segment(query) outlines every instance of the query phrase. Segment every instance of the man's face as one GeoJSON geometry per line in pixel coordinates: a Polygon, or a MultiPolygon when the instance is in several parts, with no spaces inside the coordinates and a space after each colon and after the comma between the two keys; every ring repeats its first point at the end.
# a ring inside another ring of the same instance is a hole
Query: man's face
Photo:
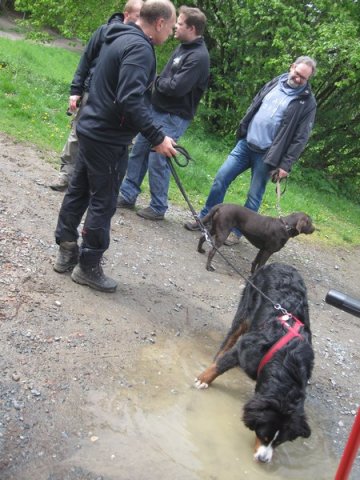
{"type": "Polygon", "coordinates": [[[303,63],[298,64],[292,64],[289,71],[287,83],[292,88],[298,88],[306,84],[313,72],[311,66],[303,63]]]}
{"type": "Polygon", "coordinates": [[[140,15],[140,11],[143,4],[143,2],[141,1],[137,2],[139,3],[133,5],[132,10],[131,12],[124,12],[124,22],[125,24],[129,22],[137,23],[136,22],[140,15]]]}
{"type": "Polygon", "coordinates": [[[174,37],[180,41],[180,42],[184,42],[192,40],[194,35],[194,27],[191,27],[187,26],[186,22],[186,18],[184,14],[180,14],[177,19],[177,21],[175,27],[175,33],[174,37]]]}
{"type": "Polygon", "coordinates": [[[174,26],[175,26],[176,18],[175,11],[174,13],[170,19],[168,20],[162,19],[164,18],[159,19],[156,25],[156,34],[152,36],[152,40],[155,45],[160,45],[164,43],[173,32],[174,26]]]}

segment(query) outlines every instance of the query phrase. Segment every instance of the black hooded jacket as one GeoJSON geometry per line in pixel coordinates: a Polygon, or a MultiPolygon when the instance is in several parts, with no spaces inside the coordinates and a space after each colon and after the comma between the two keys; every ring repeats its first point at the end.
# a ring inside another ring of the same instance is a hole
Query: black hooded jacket
{"type": "Polygon", "coordinates": [[[87,44],[82,55],[70,87],[70,95],[77,95],[82,96],[84,92],[89,91],[91,77],[96,65],[100,50],[105,40],[105,36],[110,24],[117,22],[123,23],[124,19],[124,15],[118,11],[110,17],[107,23],[99,27],[94,33],[87,44]]]}
{"type": "Polygon", "coordinates": [[[154,49],[150,39],[134,24],[130,23],[126,25],[119,23],[114,23],[107,32],[105,42],[100,53],[97,66],[92,77],[88,101],[81,114],[77,129],[79,133],[100,142],[118,145],[130,144],[132,139],[139,131],[155,146],[163,142],[164,136],[160,129],[154,126],[151,110],[151,92],[156,70],[156,63],[154,49]]]}

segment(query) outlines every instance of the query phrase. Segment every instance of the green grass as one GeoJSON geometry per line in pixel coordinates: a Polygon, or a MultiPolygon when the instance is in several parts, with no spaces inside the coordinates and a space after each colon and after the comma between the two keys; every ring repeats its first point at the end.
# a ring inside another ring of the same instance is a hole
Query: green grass
{"type": "Polygon", "coordinates": [[[42,46],[23,41],[14,41],[6,39],[0,39],[0,108],[1,112],[0,121],[0,130],[9,134],[22,141],[29,141],[45,149],[60,150],[64,143],[68,132],[69,120],[65,114],[69,92],[69,85],[73,74],[79,60],[79,55],[62,49],[42,46]]]}
{"type": "MultiPolygon", "coordinates": [[[[0,38],[0,130],[12,136],[19,141],[28,141],[45,150],[60,153],[69,131],[70,120],[65,114],[67,107],[70,83],[79,59],[79,54],[58,48],[37,45],[27,41],[14,41],[0,38]]],[[[304,211],[312,216],[318,229],[316,233],[309,238],[313,241],[350,247],[360,245],[360,203],[354,203],[338,194],[332,184],[325,181],[318,171],[305,175],[300,165],[296,165],[287,185],[287,189],[280,202],[281,211],[284,215],[296,211],[304,211]]],[[[176,167],[185,189],[196,210],[202,207],[206,198],[217,170],[226,158],[233,145],[223,139],[206,133],[198,116],[180,142],[190,153],[194,161],[185,168],[176,167]]],[[[245,200],[249,184],[249,172],[238,178],[230,187],[225,201],[242,204],[245,200]]],[[[261,208],[262,214],[277,216],[275,187],[270,183],[261,208]]],[[[187,206],[172,179],[169,194],[171,203],[187,206]]],[[[142,187],[148,192],[147,181],[142,187]]]]}

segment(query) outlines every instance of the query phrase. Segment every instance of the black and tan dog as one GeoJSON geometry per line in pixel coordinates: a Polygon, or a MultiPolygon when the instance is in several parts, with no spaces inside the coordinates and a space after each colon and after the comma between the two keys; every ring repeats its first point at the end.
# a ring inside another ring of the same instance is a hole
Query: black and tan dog
{"type": "MultiPolygon", "coordinates": [[[[238,228],[250,243],[260,250],[252,263],[251,274],[259,267],[265,264],[271,255],[281,249],[289,239],[302,233],[307,234],[313,233],[315,229],[310,218],[307,214],[300,212],[294,213],[290,215],[278,218],[261,215],[245,207],[233,204],[218,204],[212,208],[210,212],[202,219],[204,225],[211,224],[209,232],[214,238],[214,247],[209,251],[206,269],[210,271],[214,270],[211,263],[217,249],[222,246],[233,228],[238,228]]],[[[205,240],[205,235],[201,235],[197,249],[201,253],[206,253],[202,246],[205,240]]]]}
{"type": "Polygon", "coordinates": [[[220,375],[232,368],[240,366],[250,378],[256,381],[255,393],[244,407],[243,420],[246,426],[256,432],[255,459],[262,462],[270,462],[273,454],[273,448],[284,442],[294,440],[298,437],[309,437],[311,433],[304,411],[304,404],[307,384],[312,372],[314,357],[311,341],[311,335],[306,288],[302,278],[295,268],[281,263],[273,263],[258,269],[247,284],[245,288],[231,327],[216,356],[213,364],[197,377],[194,384],[198,389],[206,388],[220,375]],[[273,305],[280,304],[290,315],[279,312],[273,305]]]}

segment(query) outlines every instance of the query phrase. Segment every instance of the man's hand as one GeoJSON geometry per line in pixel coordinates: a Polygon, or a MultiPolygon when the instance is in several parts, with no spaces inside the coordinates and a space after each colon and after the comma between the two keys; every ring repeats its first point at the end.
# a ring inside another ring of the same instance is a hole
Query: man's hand
{"type": "Polygon", "coordinates": [[[176,155],[177,151],[175,149],[173,145],[176,145],[175,141],[170,137],[166,136],[165,137],[162,143],[154,147],[153,148],[154,151],[167,157],[170,158],[176,155]]]}
{"type": "Polygon", "coordinates": [[[286,178],[289,174],[288,172],[280,168],[278,170],[278,177],[281,181],[282,178],[286,178]]]}
{"type": "Polygon", "coordinates": [[[79,105],[79,102],[81,98],[81,96],[77,95],[73,95],[69,97],[69,111],[71,112],[75,112],[77,109],[79,105]]]}

